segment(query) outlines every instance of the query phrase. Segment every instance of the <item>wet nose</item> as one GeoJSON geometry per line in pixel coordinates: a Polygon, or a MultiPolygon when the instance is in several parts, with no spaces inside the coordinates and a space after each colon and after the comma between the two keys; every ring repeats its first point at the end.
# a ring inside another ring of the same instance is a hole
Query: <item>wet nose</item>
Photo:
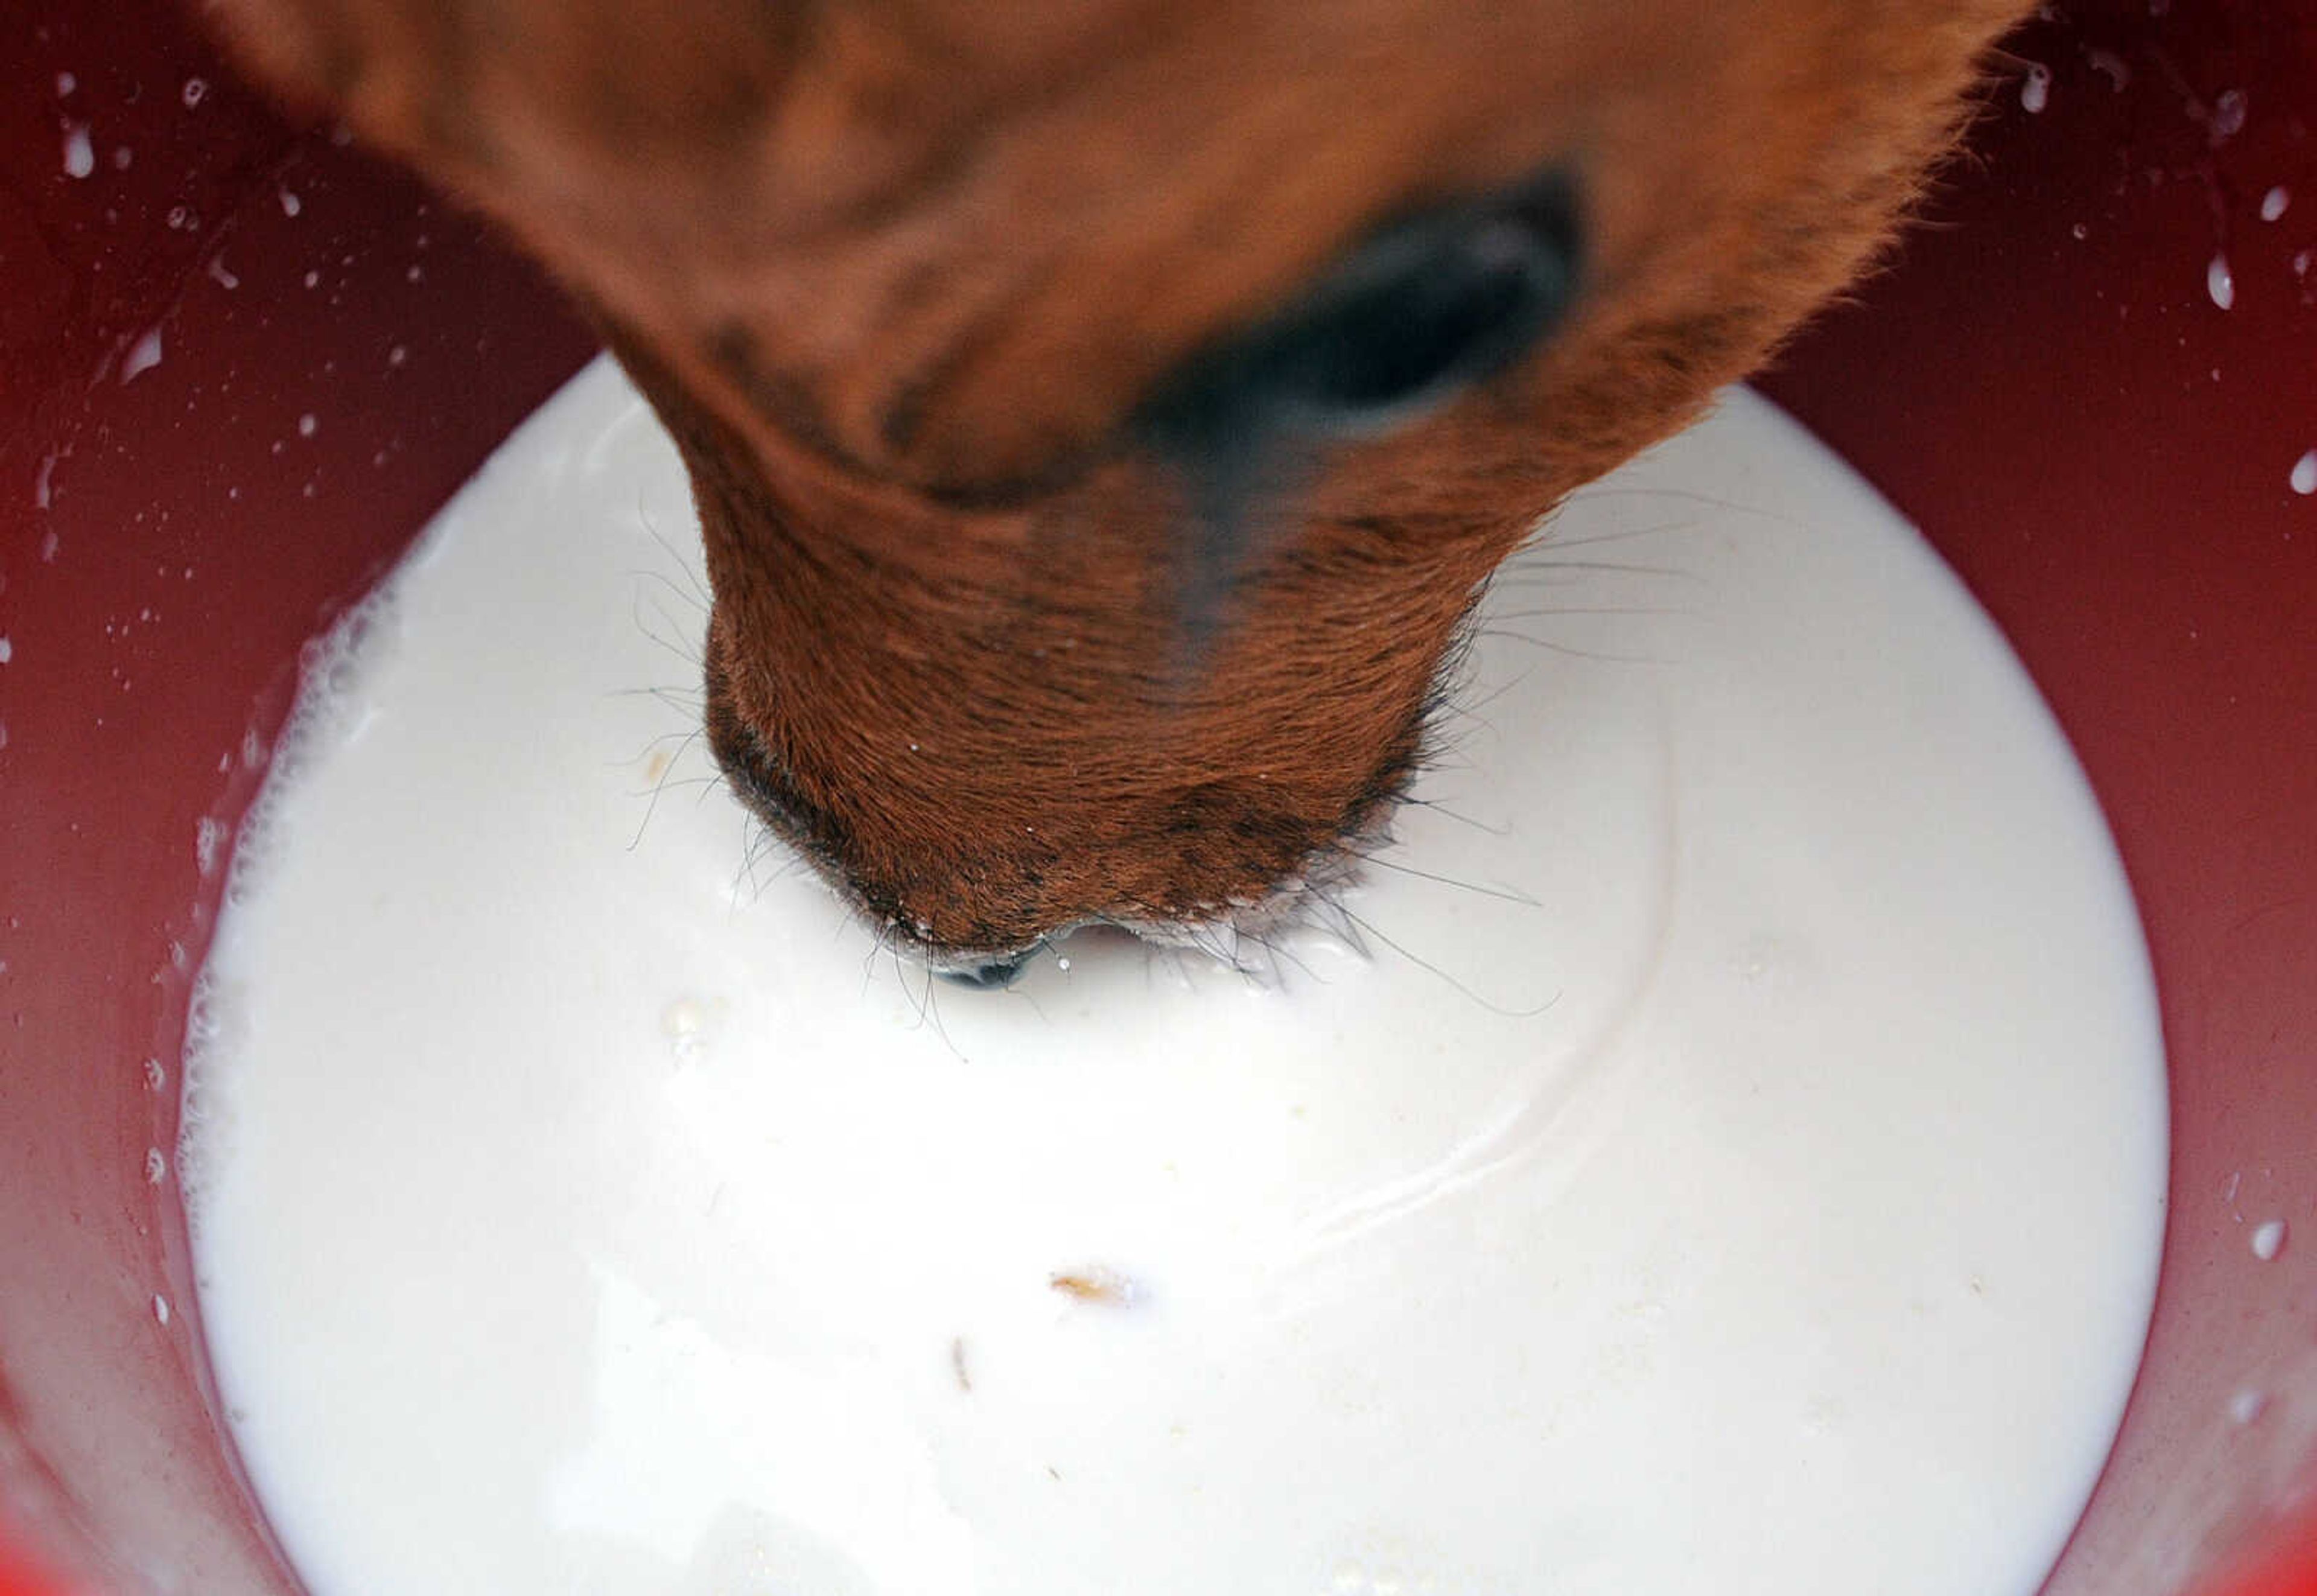
{"type": "Polygon", "coordinates": [[[1025,951],[1007,957],[938,972],[941,979],[954,985],[976,990],[1001,990],[1010,986],[1017,980],[1032,957],[1032,951],[1025,951]]]}

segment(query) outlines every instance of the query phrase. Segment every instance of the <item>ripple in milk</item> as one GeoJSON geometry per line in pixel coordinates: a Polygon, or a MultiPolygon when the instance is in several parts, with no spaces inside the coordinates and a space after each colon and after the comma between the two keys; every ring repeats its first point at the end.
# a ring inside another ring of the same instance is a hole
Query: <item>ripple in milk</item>
{"type": "Polygon", "coordinates": [[[1002,994],[931,986],[750,831],[691,732],[701,615],[690,507],[675,453],[618,374],[603,364],[576,381],[488,464],[354,624],[313,650],[295,732],[241,844],[202,994],[183,1156],[206,1326],[237,1440],[279,1536],[318,1596],[679,1592],[738,1596],[2031,1596],[2084,1501],[2119,1416],[2152,1305],[2166,1154],[2160,1050],[2143,946],[2117,859],[2070,753],[2000,639],[1919,541],[1833,459],[1750,395],[1575,499],[1494,583],[1434,767],[1331,933],[1287,938],[1257,979],[1194,956],[1079,937],[1002,994]]]}

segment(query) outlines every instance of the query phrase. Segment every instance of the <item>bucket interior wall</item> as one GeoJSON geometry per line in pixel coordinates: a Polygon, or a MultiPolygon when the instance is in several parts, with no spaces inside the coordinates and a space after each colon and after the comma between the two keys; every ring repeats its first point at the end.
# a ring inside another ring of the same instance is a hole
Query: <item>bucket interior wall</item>
{"type": "MultiPolygon", "coordinates": [[[[20,0],[0,35],[0,1539],[35,1548],[103,1592],[294,1592],[219,1432],[171,1164],[185,1009],[221,890],[218,847],[253,795],[294,687],[299,646],[362,591],[497,440],[591,353],[592,342],[540,276],[441,200],[332,138],[278,121],[159,0],[20,0]]],[[[2077,746],[2116,832],[2152,940],[2171,1060],[2174,1163],[2164,1272],[2149,1355],[2116,1453],[2048,1596],[2176,1596],[2207,1560],[2258,1535],[2317,1486],[2317,1249],[2293,1240],[2266,1262],[2249,1245],[2262,1220],[2317,1243],[2317,507],[2292,479],[2317,432],[2317,4],[2101,0],[2024,28],[1998,69],[1988,112],[1896,266],[1815,327],[1765,384],[1924,527],[2009,634],[2077,746]]]]}

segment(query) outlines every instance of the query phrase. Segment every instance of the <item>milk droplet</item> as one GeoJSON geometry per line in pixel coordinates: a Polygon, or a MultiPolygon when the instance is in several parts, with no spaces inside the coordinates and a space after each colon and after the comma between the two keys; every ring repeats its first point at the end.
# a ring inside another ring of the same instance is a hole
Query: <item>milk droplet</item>
{"type": "Polygon", "coordinates": [[[2086,59],[2089,66],[2107,77],[2114,91],[2121,93],[2132,80],[2132,69],[2122,57],[2108,49],[2094,48],[2086,50],[2086,59]]]}
{"type": "Polygon", "coordinates": [[[152,1297],[152,1311],[158,1324],[165,1327],[169,1324],[171,1316],[170,1305],[165,1296],[157,1294],[152,1297]]]}
{"type": "Polygon", "coordinates": [[[2223,92],[2215,103],[2210,124],[2213,139],[2216,143],[2231,138],[2242,130],[2246,121],[2247,101],[2243,91],[2233,89],[2223,92]]]}
{"type": "Polygon", "coordinates": [[[116,147],[112,154],[112,162],[117,170],[127,170],[133,162],[133,151],[130,147],[124,145],[116,147]]]}
{"type": "Polygon", "coordinates": [[[279,198],[282,208],[285,214],[294,218],[300,214],[301,208],[301,201],[298,195],[283,188],[279,193],[279,198]]]}
{"type": "Polygon", "coordinates": [[[2250,1244],[2254,1256],[2264,1263],[2277,1258],[2282,1250],[2286,1237],[2286,1224],[2282,1219],[2271,1219],[2258,1226],[2251,1233],[2250,1244]]]}
{"type": "Polygon", "coordinates": [[[2268,1401],[2266,1394],[2255,1388],[2246,1387],[2234,1392],[2229,1402],[2228,1410],[2232,1421],[2240,1427],[2250,1424],[2259,1418],[2267,1406],[2268,1401]]]}
{"type": "Polygon", "coordinates": [[[67,71],[58,73],[55,81],[56,92],[58,97],[67,97],[73,94],[77,86],[76,78],[73,73],[67,71]]]}
{"type": "Polygon", "coordinates": [[[2307,496],[2317,492],[2317,448],[2313,448],[2303,453],[2292,469],[2289,479],[2291,488],[2296,494],[2307,496]]]}
{"type": "Polygon", "coordinates": [[[157,1057],[148,1057],[143,1063],[143,1071],[148,1089],[156,1092],[161,1091],[166,1082],[167,1071],[157,1057]]]}
{"type": "Polygon", "coordinates": [[[2290,192],[2283,185],[2276,185],[2268,190],[2263,197],[2259,211],[2261,220],[2273,223],[2284,215],[2290,202],[2290,192]]]}
{"type": "Polygon", "coordinates": [[[5,635],[0,635],[0,665],[4,665],[13,659],[13,641],[5,635]]]}
{"type": "Polygon", "coordinates": [[[309,438],[314,436],[318,428],[318,417],[312,413],[300,414],[297,423],[297,430],[301,437],[309,438]]]}
{"type": "Polygon", "coordinates": [[[221,253],[212,256],[208,264],[207,270],[209,276],[228,291],[237,289],[241,279],[226,266],[221,253]]]}
{"type": "Polygon", "coordinates": [[[203,100],[208,91],[208,85],[205,80],[198,76],[187,78],[181,91],[181,100],[187,109],[197,107],[203,100]]]}
{"type": "Polygon", "coordinates": [[[63,169],[67,175],[76,179],[85,179],[90,175],[94,167],[94,157],[88,127],[84,124],[70,124],[67,129],[63,149],[63,169]]]}
{"type": "Polygon", "coordinates": [[[144,1171],[147,1183],[157,1186],[163,1182],[167,1173],[167,1161],[165,1154],[157,1148],[148,1148],[145,1155],[144,1171]]]}
{"type": "Polygon", "coordinates": [[[388,353],[388,363],[390,367],[401,367],[407,359],[407,351],[405,345],[398,344],[390,347],[388,353]]]}
{"type": "Polygon", "coordinates": [[[2030,114],[2039,114],[2046,108],[2052,80],[2051,69],[2042,64],[2029,63],[2021,88],[2019,98],[2022,108],[2030,114]]]}
{"type": "Polygon", "coordinates": [[[122,363],[121,381],[125,384],[162,362],[164,351],[161,329],[157,326],[142,336],[131,346],[122,363]]]}
{"type": "Polygon", "coordinates": [[[2206,284],[2209,295],[2215,305],[2224,311],[2232,308],[2235,291],[2232,274],[2225,256],[2216,255],[2208,265],[2206,284]]]}

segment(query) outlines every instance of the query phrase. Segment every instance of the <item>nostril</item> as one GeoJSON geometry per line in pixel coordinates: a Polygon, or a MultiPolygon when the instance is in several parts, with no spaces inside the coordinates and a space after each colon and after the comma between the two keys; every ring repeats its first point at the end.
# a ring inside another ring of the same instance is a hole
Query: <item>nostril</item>
{"type": "Polygon", "coordinates": [[[1001,990],[1010,986],[1017,980],[1030,961],[1033,950],[1027,950],[1009,957],[940,971],[941,979],[957,986],[980,990],[1001,990]]]}
{"type": "Polygon", "coordinates": [[[1377,437],[1422,417],[1512,365],[1543,341],[1564,317],[1579,286],[1583,221],[1575,184],[1558,169],[1510,190],[1416,213],[1370,236],[1283,308],[1192,355],[1143,399],[1130,432],[1180,475],[1186,497],[1178,605],[1185,655],[1195,660],[1220,626],[1230,591],[1262,553],[1274,518],[1268,510],[1316,452],[1330,444],[1377,437]]]}
{"type": "Polygon", "coordinates": [[[1515,189],[1414,214],[1367,238],[1285,307],[1194,355],[1147,397],[1136,417],[1137,431],[1167,457],[1196,462],[1247,448],[1251,438],[1281,437],[1317,442],[1372,437],[1413,420],[1516,362],[1558,325],[1578,289],[1582,229],[1575,185],[1557,169],[1515,189]]]}

